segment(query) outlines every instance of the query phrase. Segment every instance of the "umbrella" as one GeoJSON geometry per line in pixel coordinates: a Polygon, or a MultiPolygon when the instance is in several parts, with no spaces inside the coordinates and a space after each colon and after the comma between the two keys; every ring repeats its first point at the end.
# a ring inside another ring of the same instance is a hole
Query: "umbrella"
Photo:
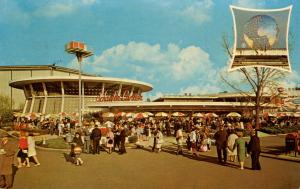
{"type": "Polygon", "coordinates": [[[40,115],[39,113],[32,112],[30,116],[30,117],[32,120],[37,118],[41,116],[40,115]]]}
{"type": "Polygon", "coordinates": [[[266,112],[263,114],[265,118],[265,116],[270,117],[276,117],[276,115],[268,112],[266,112]]]}
{"type": "Polygon", "coordinates": [[[133,118],[138,119],[140,119],[148,117],[148,115],[144,113],[136,113],[133,118]]]}
{"type": "Polygon", "coordinates": [[[213,113],[208,113],[204,115],[206,116],[204,117],[212,117],[217,118],[219,116],[217,114],[213,113]]]}
{"type": "Polygon", "coordinates": [[[203,117],[205,116],[201,113],[195,113],[194,112],[193,117],[203,117]]]}
{"type": "Polygon", "coordinates": [[[59,116],[66,117],[68,115],[64,112],[60,112],[59,115],[59,116]]]}
{"type": "Polygon", "coordinates": [[[169,115],[167,113],[163,112],[159,112],[155,114],[155,117],[167,117],[169,115]]]}
{"type": "Polygon", "coordinates": [[[173,115],[172,116],[176,117],[180,117],[185,116],[185,114],[181,112],[175,112],[171,114],[173,115]]]}
{"type": "Polygon", "coordinates": [[[293,113],[292,116],[295,117],[299,118],[300,117],[300,113],[293,113]]]}
{"type": "Polygon", "coordinates": [[[144,112],[145,114],[149,116],[149,117],[154,116],[154,114],[150,112],[144,112]]]}
{"type": "Polygon", "coordinates": [[[115,117],[122,117],[126,116],[126,112],[119,112],[115,114],[115,117]]]}
{"type": "Polygon", "coordinates": [[[130,112],[126,114],[126,117],[129,118],[133,118],[135,115],[135,113],[130,112]]]}
{"type": "Polygon", "coordinates": [[[114,123],[110,121],[107,121],[103,124],[106,126],[110,128],[112,128],[114,125],[114,123]]]}
{"type": "Polygon", "coordinates": [[[228,116],[225,117],[240,117],[242,116],[238,113],[236,112],[232,112],[226,115],[228,116]]]}
{"type": "Polygon", "coordinates": [[[283,117],[288,116],[284,113],[278,113],[277,112],[276,117],[283,117]]]}
{"type": "Polygon", "coordinates": [[[104,113],[103,113],[102,117],[109,118],[113,118],[115,115],[111,112],[106,112],[104,113]]]}
{"type": "Polygon", "coordinates": [[[22,113],[19,112],[15,112],[13,113],[14,117],[21,117],[22,113]]]}

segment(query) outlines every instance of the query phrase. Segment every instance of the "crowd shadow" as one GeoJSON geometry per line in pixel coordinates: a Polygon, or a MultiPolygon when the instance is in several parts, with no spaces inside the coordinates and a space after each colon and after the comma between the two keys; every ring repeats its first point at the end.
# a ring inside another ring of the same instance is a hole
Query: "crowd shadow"
{"type": "Polygon", "coordinates": [[[262,148],[262,152],[265,153],[276,155],[279,155],[286,152],[286,150],[284,146],[280,146],[276,145],[278,146],[265,146],[262,148]]]}
{"type": "Polygon", "coordinates": [[[73,163],[73,159],[69,153],[63,153],[63,155],[65,159],[66,163],[67,162],[73,163]]]}
{"type": "MultiPolygon", "coordinates": [[[[183,153],[177,155],[177,146],[163,146],[162,148],[162,152],[177,156],[183,156],[183,157],[197,161],[199,161],[211,163],[216,165],[223,166],[235,169],[239,169],[241,167],[237,164],[234,164],[234,162],[228,162],[225,164],[223,164],[219,163],[217,157],[214,157],[209,155],[205,155],[206,152],[198,152],[198,155],[196,156],[192,154],[189,150],[185,149],[183,149],[183,153]]],[[[135,149],[139,149],[150,152],[153,152],[151,146],[147,147],[144,147],[140,146],[135,149]]],[[[251,170],[251,168],[244,166],[244,169],[247,169],[251,170]]]]}

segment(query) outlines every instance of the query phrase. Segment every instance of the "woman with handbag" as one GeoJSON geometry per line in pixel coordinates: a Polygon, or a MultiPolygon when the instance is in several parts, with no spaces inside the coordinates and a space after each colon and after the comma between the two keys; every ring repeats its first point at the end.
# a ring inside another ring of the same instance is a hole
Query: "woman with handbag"
{"type": "Polygon", "coordinates": [[[112,128],[108,128],[108,131],[106,136],[107,140],[105,141],[107,141],[106,146],[108,149],[108,153],[110,154],[112,153],[112,149],[114,145],[114,134],[111,129],[112,128]]]}

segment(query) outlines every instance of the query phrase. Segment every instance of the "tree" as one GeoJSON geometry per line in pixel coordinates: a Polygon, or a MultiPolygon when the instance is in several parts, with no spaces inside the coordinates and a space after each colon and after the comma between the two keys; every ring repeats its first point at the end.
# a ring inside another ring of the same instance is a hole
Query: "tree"
{"type": "MultiPolygon", "coordinates": [[[[259,115],[263,105],[270,102],[264,101],[264,96],[278,96],[277,89],[281,80],[286,76],[285,72],[275,69],[268,67],[250,67],[246,68],[241,68],[236,71],[242,76],[240,84],[244,85],[248,85],[248,88],[254,93],[255,97],[254,103],[255,117],[255,127],[258,128],[259,126],[259,115]]],[[[247,92],[238,85],[234,84],[227,78],[221,74],[221,79],[228,85],[235,90],[245,95],[249,96],[249,92],[247,92]]],[[[230,58],[232,58],[232,52],[229,44],[226,37],[223,35],[223,47],[230,58]]]]}
{"type": "Polygon", "coordinates": [[[13,117],[13,112],[11,108],[10,109],[11,103],[11,102],[10,98],[6,96],[0,95],[0,121],[1,123],[6,122],[12,121],[13,117]]]}

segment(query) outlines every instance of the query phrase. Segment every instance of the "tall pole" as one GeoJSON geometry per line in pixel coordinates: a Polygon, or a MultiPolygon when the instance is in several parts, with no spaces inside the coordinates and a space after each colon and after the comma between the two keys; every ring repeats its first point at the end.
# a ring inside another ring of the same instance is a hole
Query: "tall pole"
{"type": "Polygon", "coordinates": [[[82,55],[79,53],[76,54],[78,60],[79,66],[79,126],[82,127],[82,95],[81,82],[81,78],[82,62],[82,55]]]}
{"type": "Polygon", "coordinates": [[[78,89],[79,95],[79,104],[78,108],[79,116],[79,126],[82,127],[82,93],[81,76],[81,66],[83,58],[89,57],[90,56],[94,54],[92,52],[87,50],[87,48],[85,44],[81,42],[71,41],[65,46],[65,50],[69,53],[71,54],[75,54],[77,58],[79,65],[79,85],[78,89]]]}

